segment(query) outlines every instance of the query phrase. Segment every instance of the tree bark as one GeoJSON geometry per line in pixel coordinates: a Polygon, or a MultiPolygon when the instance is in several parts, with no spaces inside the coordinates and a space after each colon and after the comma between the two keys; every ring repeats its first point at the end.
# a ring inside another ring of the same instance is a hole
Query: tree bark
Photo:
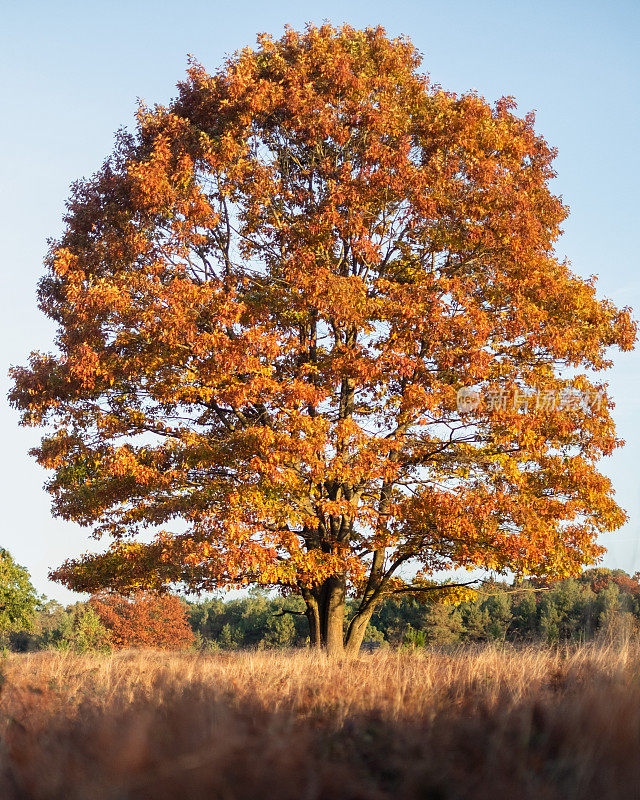
{"type": "Polygon", "coordinates": [[[360,650],[367,626],[375,609],[376,603],[371,602],[357,612],[351,620],[345,635],[346,589],[345,577],[340,575],[329,578],[318,590],[302,589],[302,595],[307,607],[306,614],[309,624],[311,646],[323,650],[329,657],[356,656],[360,650]]]}
{"type": "Polygon", "coordinates": [[[344,623],[346,604],[346,581],[344,576],[337,575],[329,578],[322,587],[320,593],[320,619],[321,645],[330,657],[344,655],[344,623]]]}
{"type": "Polygon", "coordinates": [[[318,601],[311,590],[304,588],[301,593],[306,604],[306,615],[309,623],[310,639],[311,647],[319,649],[322,645],[321,638],[321,632],[320,617],[318,601]]]}
{"type": "Polygon", "coordinates": [[[375,604],[371,604],[366,610],[358,612],[352,619],[349,625],[346,637],[345,646],[345,653],[349,658],[358,655],[363,641],[367,626],[375,608],[375,604]]]}

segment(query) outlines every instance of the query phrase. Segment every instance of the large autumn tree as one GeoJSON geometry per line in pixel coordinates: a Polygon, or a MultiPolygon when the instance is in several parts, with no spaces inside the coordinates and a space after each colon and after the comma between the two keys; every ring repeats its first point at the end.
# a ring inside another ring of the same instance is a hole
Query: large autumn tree
{"type": "Polygon", "coordinates": [[[42,310],[59,325],[55,353],[32,355],[29,367],[14,369],[13,403],[23,411],[24,424],[47,426],[36,458],[54,473],[48,485],[56,513],[113,537],[107,552],[67,562],[53,574],[75,590],[183,587],[193,590],[254,583],[302,595],[313,641],[334,653],[357,650],[376,603],[386,594],[430,589],[437,570],[466,567],[557,577],[598,559],[597,534],[620,527],[625,517],[596,461],[619,445],[603,389],[594,376],[609,365],[607,347],[632,348],[636,331],[628,312],[596,297],[593,280],[582,280],[553,254],[567,208],[549,189],[554,151],[535,131],[533,115],[518,116],[509,97],[490,105],[474,93],[455,95],[428,83],[411,42],[387,38],[383,30],[324,27],[287,32],[278,42],[261,35],[256,50],[244,49],[213,76],[194,63],[171,105],[139,109],[136,135],[120,134],[114,153],[95,176],[74,185],[62,237],[52,245],[38,293],[42,310]],[[457,390],[474,386],[485,398],[458,411],[457,390]],[[345,624],[345,597],[359,597],[356,614],[345,624]],[[536,402],[521,403],[524,392],[536,392],[536,402]],[[563,390],[571,402],[548,400],[563,390]]]}

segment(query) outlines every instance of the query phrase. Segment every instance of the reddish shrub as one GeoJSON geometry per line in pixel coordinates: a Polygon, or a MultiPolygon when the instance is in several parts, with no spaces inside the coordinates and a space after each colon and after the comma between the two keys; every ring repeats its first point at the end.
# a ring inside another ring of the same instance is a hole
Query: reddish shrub
{"type": "Polygon", "coordinates": [[[194,641],[194,634],[188,622],[186,606],[180,598],[170,595],[162,595],[141,591],[129,597],[114,594],[102,593],[93,596],[90,601],[101,621],[111,634],[113,646],[117,648],[146,647],[165,649],[179,649],[189,647],[194,641]]]}

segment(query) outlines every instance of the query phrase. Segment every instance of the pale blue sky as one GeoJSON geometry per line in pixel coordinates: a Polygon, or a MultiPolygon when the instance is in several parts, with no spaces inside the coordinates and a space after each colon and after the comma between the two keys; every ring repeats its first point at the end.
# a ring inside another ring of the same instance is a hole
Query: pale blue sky
{"type": "MultiPolygon", "coordinates": [[[[213,71],[235,49],[254,44],[257,32],[281,33],[286,22],[300,29],[306,21],[348,23],[358,27],[382,24],[391,35],[408,34],[424,56],[424,69],[448,91],[475,89],[490,101],[504,94],[515,95],[521,112],[536,109],[538,131],[559,149],[555,189],[572,208],[558,252],[570,259],[577,274],[599,276],[600,294],[640,310],[639,237],[640,7],[636,0],[565,2],[558,0],[475,2],[469,0],[405,2],[238,2],[93,2],[0,0],[0,185],[1,299],[0,373],[3,398],[8,388],[7,366],[22,363],[32,349],[49,349],[53,328],[35,308],[35,290],[48,237],[58,235],[70,182],[97,169],[111,149],[116,128],[131,124],[138,96],[149,103],[168,101],[185,70],[187,52],[213,71]]],[[[72,600],[72,594],[46,580],[47,570],[67,557],[98,546],[82,528],[52,518],[42,485],[45,475],[26,454],[38,433],[17,428],[17,416],[4,401],[0,410],[2,430],[2,528],[0,543],[31,571],[36,589],[60,600],[72,600]]],[[[608,548],[605,565],[640,571],[640,353],[617,355],[609,375],[618,430],[628,445],[602,465],[613,479],[619,501],[631,515],[628,526],[602,541],[608,548]]]]}

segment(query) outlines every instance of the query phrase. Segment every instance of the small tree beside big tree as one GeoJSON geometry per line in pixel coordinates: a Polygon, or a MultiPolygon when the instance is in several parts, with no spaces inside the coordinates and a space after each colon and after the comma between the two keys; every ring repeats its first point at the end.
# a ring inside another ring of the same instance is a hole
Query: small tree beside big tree
{"type": "Polygon", "coordinates": [[[196,640],[188,619],[188,607],[185,601],[173,595],[138,591],[127,597],[106,592],[99,593],[90,598],[90,606],[97,615],[100,621],[109,633],[111,642],[115,648],[142,647],[164,649],[183,649],[192,645],[196,640]]]}

